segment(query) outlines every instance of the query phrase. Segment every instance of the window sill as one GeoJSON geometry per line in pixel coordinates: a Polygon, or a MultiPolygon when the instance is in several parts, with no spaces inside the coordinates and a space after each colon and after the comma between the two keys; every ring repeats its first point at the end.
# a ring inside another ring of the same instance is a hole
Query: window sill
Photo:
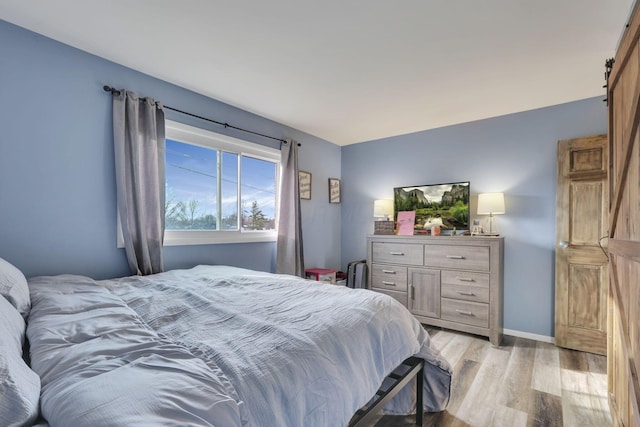
{"type": "Polygon", "coordinates": [[[217,244],[244,243],[269,242],[274,242],[278,239],[276,230],[268,231],[246,231],[242,232],[236,231],[211,231],[189,230],[182,230],[180,231],[172,230],[170,231],[165,231],[164,246],[202,245],[217,244]]]}

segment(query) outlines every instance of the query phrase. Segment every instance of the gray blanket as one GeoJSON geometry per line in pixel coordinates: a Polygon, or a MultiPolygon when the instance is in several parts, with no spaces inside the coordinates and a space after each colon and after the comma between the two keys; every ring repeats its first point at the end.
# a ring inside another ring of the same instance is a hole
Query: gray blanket
{"type": "MultiPolygon", "coordinates": [[[[425,410],[442,411],[448,401],[452,370],[431,343],[428,334],[409,312],[392,298],[366,290],[354,290],[291,277],[222,266],[201,266],[188,270],[178,270],[145,277],[132,277],[97,282],[88,278],[68,275],[30,279],[32,306],[27,332],[31,345],[32,367],[42,378],[41,410],[50,425],[98,426],[117,425],[316,426],[345,426],[355,411],[372,397],[385,376],[412,354],[425,359],[425,410]]],[[[409,386],[386,407],[390,413],[410,413],[415,407],[413,391],[409,386]]]]}

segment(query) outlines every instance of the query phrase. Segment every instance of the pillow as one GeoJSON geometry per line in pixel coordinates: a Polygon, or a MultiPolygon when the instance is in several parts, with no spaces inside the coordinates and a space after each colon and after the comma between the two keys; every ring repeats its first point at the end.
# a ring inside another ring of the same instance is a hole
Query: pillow
{"type": "Polygon", "coordinates": [[[38,414],[40,390],[40,380],[37,374],[31,370],[22,358],[22,348],[25,337],[25,323],[20,314],[4,297],[0,296],[0,397],[0,425],[4,426],[27,425],[32,425],[38,414]]]}
{"type": "Polygon", "coordinates": [[[0,295],[4,296],[20,313],[25,319],[29,312],[31,304],[30,299],[29,290],[25,276],[20,270],[5,260],[0,257],[0,295]]]}

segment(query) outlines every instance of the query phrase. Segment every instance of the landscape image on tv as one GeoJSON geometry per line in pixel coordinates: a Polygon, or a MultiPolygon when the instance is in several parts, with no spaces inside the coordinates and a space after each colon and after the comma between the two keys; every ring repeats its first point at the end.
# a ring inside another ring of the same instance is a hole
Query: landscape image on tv
{"type": "Polygon", "coordinates": [[[397,213],[401,211],[416,211],[416,217],[414,229],[416,234],[422,233],[433,225],[438,225],[445,230],[469,230],[469,182],[402,187],[394,188],[394,215],[397,220],[397,213]]]}

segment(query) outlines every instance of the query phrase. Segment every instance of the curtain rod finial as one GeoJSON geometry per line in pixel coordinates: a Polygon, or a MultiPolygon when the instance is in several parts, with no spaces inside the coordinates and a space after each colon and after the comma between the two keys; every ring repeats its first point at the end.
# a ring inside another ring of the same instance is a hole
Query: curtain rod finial
{"type": "Polygon", "coordinates": [[[117,96],[120,95],[121,92],[118,90],[107,85],[104,85],[103,88],[103,90],[107,92],[111,92],[113,94],[117,96]]]}

